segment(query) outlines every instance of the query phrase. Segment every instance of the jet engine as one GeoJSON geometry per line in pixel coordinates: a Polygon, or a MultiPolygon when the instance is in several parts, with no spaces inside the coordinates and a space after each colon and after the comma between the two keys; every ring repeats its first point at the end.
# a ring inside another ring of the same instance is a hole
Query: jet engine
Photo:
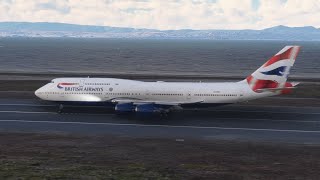
{"type": "Polygon", "coordinates": [[[139,104],[141,105],[137,105],[135,108],[135,111],[139,113],[160,113],[164,110],[162,108],[157,105],[153,104],[139,104]]]}
{"type": "Polygon", "coordinates": [[[121,104],[117,104],[115,107],[115,111],[121,113],[123,113],[134,112],[135,108],[135,106],[131,103],[119,103],[121,104]]]}

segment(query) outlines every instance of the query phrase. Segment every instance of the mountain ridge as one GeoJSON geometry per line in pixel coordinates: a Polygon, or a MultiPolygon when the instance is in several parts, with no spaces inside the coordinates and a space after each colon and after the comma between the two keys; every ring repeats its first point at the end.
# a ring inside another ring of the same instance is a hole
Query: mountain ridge
{"type": "Polygon", "coordinates": [[[263,29],[261,30],[254,30],[250,29],[236,30],[212,29],[204,30],[182,29],[176,30],[161,30],[141,28],[117,27],[89,25],[83,25],[62,23],[40,22],[0,22],[0,37],[65,37],[88,38],[127,38],[150,39],[204,39],[227,40],[277,40],[300,41],[320,41],[320,30],[312,26],[294,27],[290,27],[281,25],[263,29]]]}

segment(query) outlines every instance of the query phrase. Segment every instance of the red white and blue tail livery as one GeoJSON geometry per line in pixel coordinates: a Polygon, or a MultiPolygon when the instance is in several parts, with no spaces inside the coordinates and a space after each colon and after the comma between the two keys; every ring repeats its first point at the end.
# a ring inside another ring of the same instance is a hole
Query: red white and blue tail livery
{"type": "Polygon", "coordinates": [[[290,70],[294,63],[300,49],[300,46],[287,46],[284,48],[271,58],[263,65],[257,70],[249,76],[246,79],[251,89],[256,92],[260,93],[267,90],[283,90],[282,93],[286,93],[292,86],[297,84],[288,83],[287,80],[290,70]]]}
{"type": "Polygon", "coordinates": [[[44,100],[53,101],[59,103],[61,108],[63,104],[66,104],[105,105],[108,104],[113,105],[116,112],[139,112],[148,113],[153,112],[166,113],[173,109],[179,108],[192,107],[206,107],[236,103],[271,96],[288,93],[298,84],[287,82],[287,78],[294,63],[300,48],[299,46],[286,46],[245,79],[239,82],[212,83],[176,82],[165,82],[161,81],[153,82],[147,82],[132,80],[109,78],[58,78],[53,80],[36,91],[35,95],[44,100]]]}

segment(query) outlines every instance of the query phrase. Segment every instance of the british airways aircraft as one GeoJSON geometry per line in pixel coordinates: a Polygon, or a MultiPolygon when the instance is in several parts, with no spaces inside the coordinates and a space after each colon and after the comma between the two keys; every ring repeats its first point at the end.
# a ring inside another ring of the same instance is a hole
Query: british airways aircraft
{"type": "Polygon", "coordinates": [[[105,105],[112,104],[116,112],[123,113],[128,112],[161,113],[165,114],[176,108],[189,108],[208,107],[242,102],[260,98],[289,93],[299,83],[291,83],[286,81],[290,70],[294,63],[300,48],[299,46],[286,46],[258,69],[244,80],[237,82],[214,83],[176,82],[165,82],[161,81],[153,82],[148,82],[111,78],[60,78],[54,79],[49,83],[35,91],[36,96],[44,100],[58,102],[60,112],[65,104],[105,105]]]}

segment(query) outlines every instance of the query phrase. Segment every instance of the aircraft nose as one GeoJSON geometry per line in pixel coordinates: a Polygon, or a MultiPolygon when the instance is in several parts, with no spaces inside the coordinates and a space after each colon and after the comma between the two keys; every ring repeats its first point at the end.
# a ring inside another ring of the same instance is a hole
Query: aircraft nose
{"type": "Polygon", "coordinates": [[[35,95],[40,98],[41,98],[41,97],[43,93],[41,89],[43,88],[40,88],[35,91],[35,95]]]}

